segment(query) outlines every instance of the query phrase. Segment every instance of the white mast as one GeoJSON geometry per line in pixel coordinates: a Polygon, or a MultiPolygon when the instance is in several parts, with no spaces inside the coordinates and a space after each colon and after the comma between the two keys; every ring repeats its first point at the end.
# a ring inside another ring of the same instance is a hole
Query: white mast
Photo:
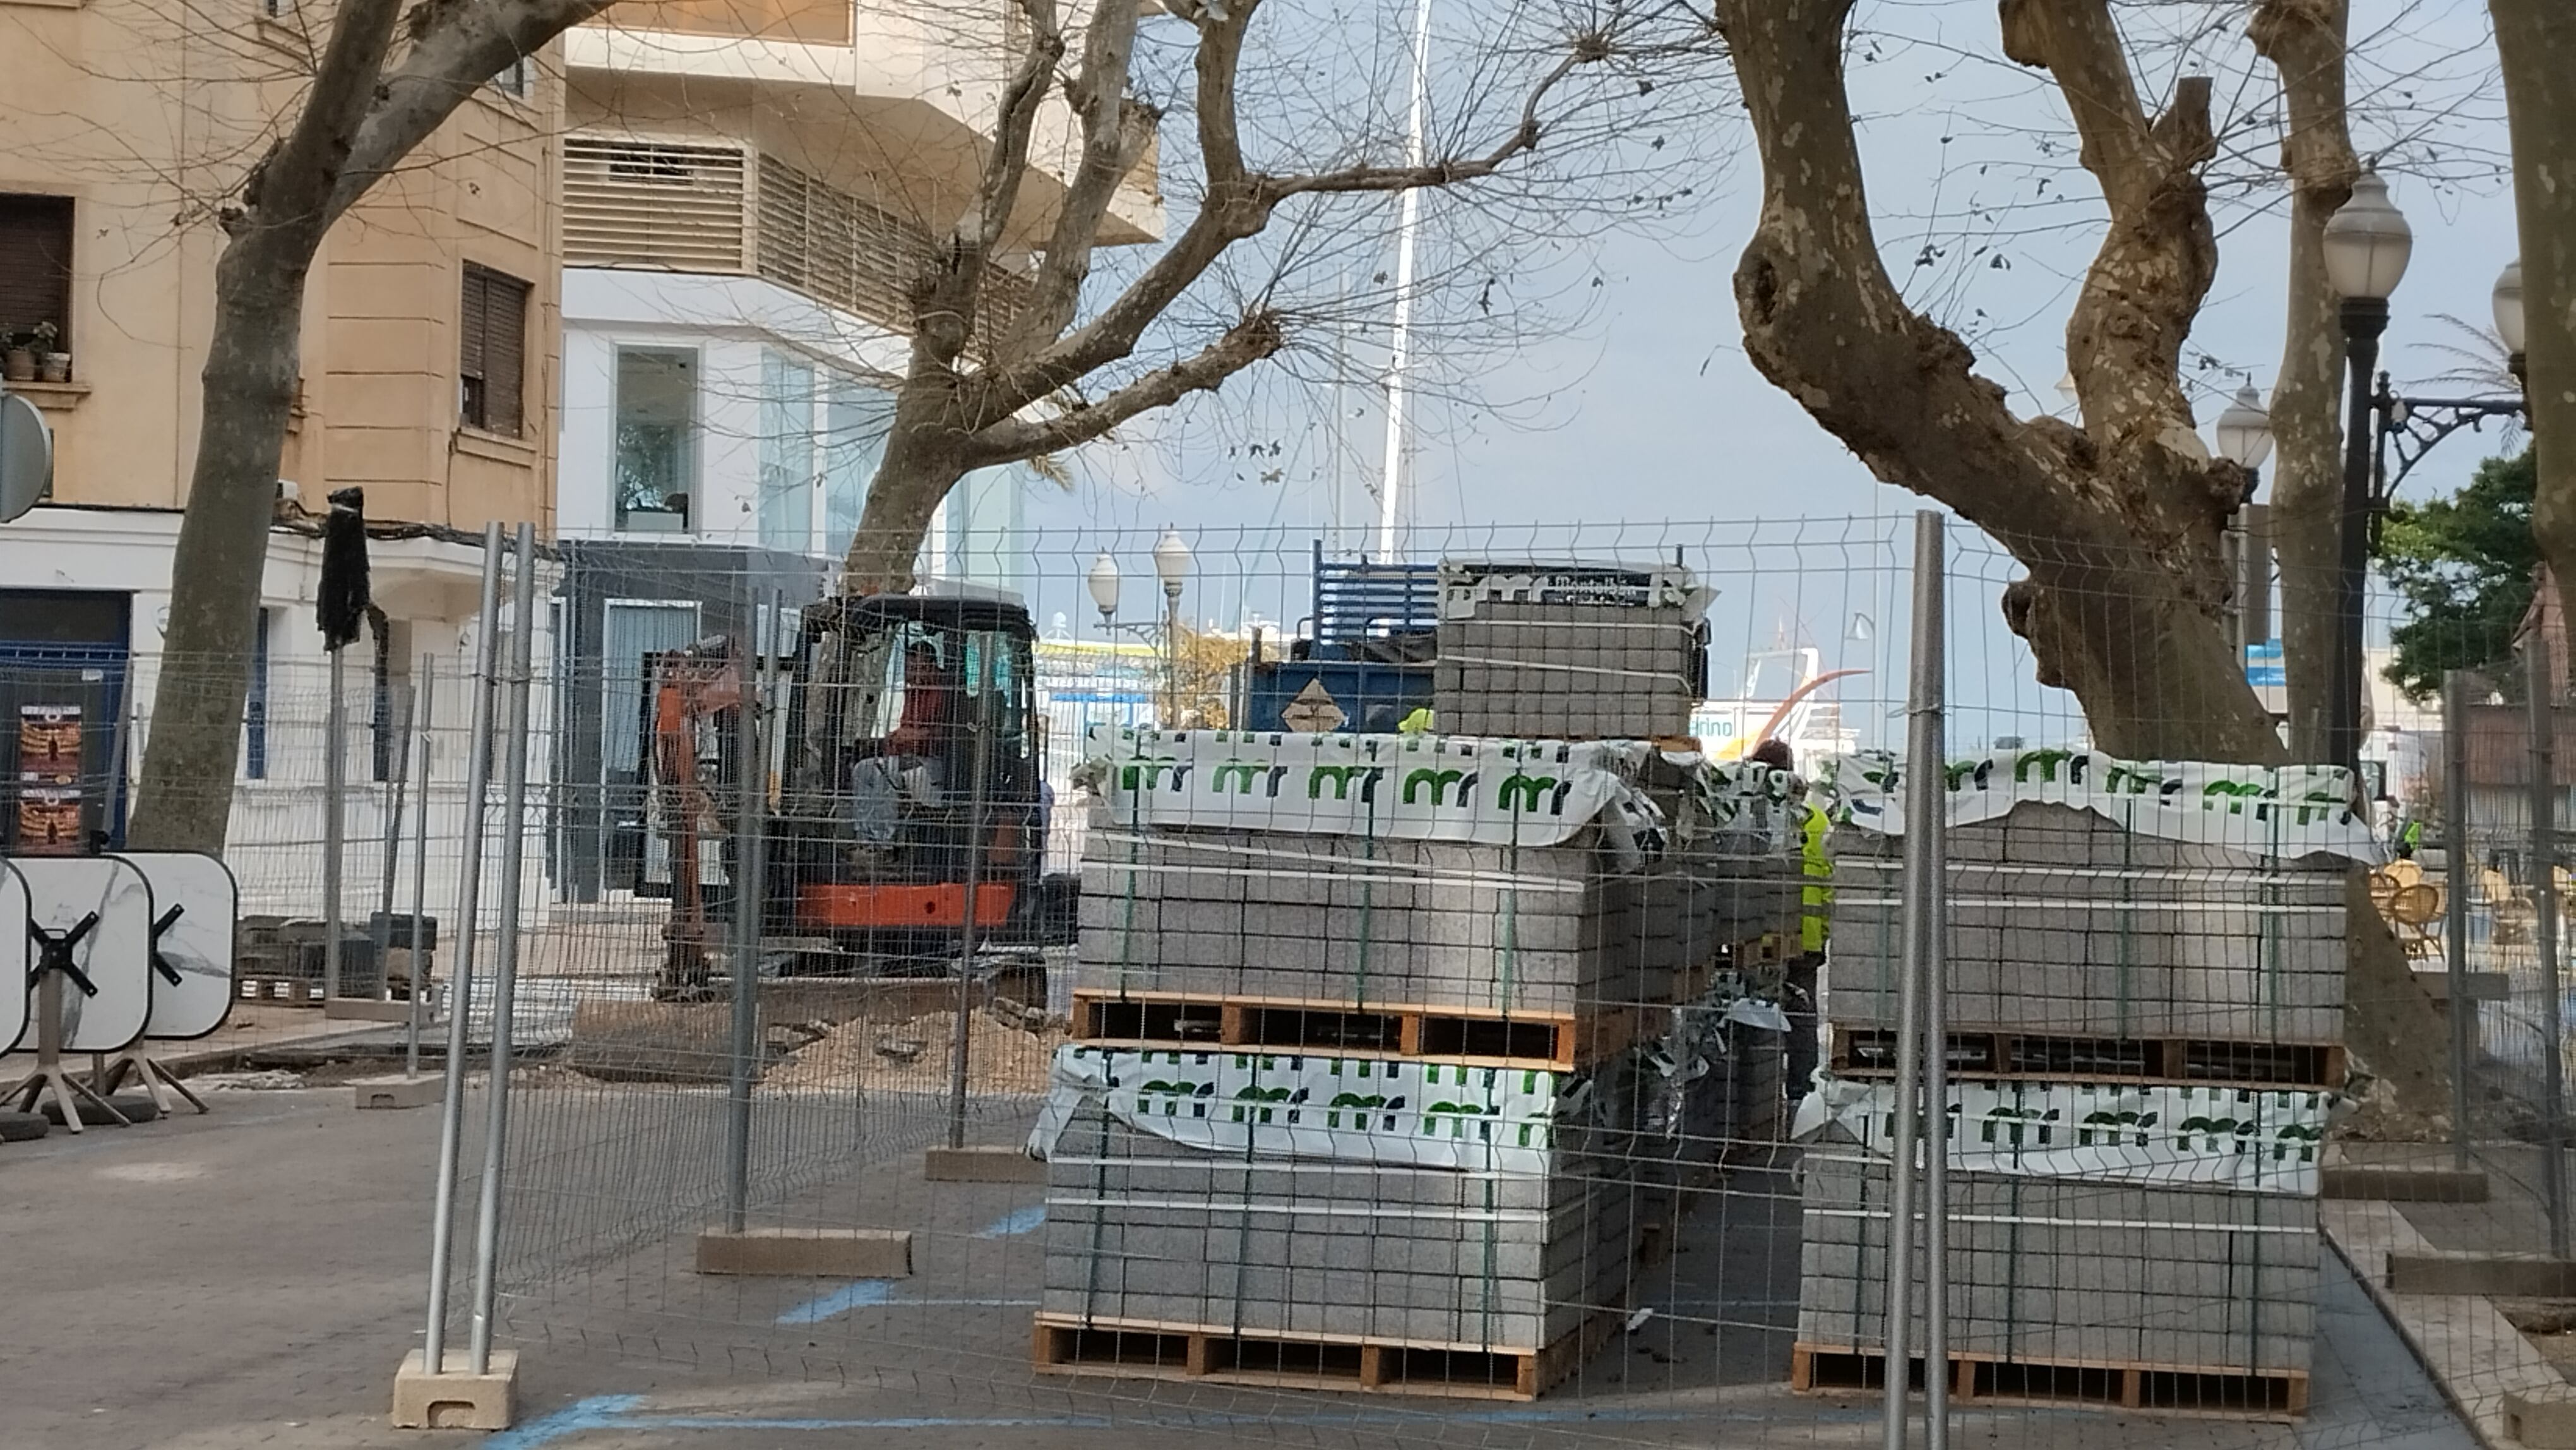
{"type": "MultiPolygon", "coordinates": [[[[1409,332],[1422,188],[1409,186],[1402,194],[1398,242],[1398,259],[1386,417],[1386,435],[1380,506],[1379,553],[1382,561],[1393,561],[1398,554],[1399,504],[1406,404],[1405,373],[1409,363],[1409,332]]],[[[1431,0],[1418,0],[1412,60],[1413,87],[1406,156],[1408,167],[1418,168],[1424,164],[1428,77],[1428,52],[1431,0]]]]}

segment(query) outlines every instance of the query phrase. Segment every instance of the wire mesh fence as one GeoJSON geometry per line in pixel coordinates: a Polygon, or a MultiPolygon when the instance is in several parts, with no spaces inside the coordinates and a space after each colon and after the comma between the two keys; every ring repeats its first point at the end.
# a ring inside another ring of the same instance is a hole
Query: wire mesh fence
{"type": "MultiPolygon", "coordinates": [[[[409,1014],[408,913],[439,919],[423,975],[450,986],[473,933],[464,1061],[480,1068],[497,1033],[490,974],[509,941],[511,1086],[488,1267],[498,1339],[686,1375],[720,1419],[772,1394],[845,1426],[953,1425],[995,1444],[1148,1441],[1219,1431],[1255,1443],[1678,1444],[1866,1437],[1890,1375],[1946,1393],[1943,1426],[2018,1441],[2364,1444],[2457,1431],[2404,1342],[2407,1264],[2475,1250],[2552,1251],[2551,843],[2533,855],[2529,782],[2568,780],[2570,750],[2536,775],[2510,681],[2465,708],[2466,798],[2439,783],[2443,721],[2385,693],[2366,772],[2138,759],[2105,749],[2006,622],[2021,564],[1975,536],[1947,540],[1944,607],[1918,617],[1910,519],[1426,532],[1408,564],[1343,557],[1289,532],[1111,533],[1018,539],[1015,594],[943,584],[863,607],[709,549],[669,576],[564,550],[527,673],[525,730],[448,654],[343,677],[339,996],[409,1014]],[[1905,727],[1930,707],[1945,725],[1929,832],[1905,727]],[[1942,646],[1938,695],[1908,697],[1921,623],[1942,646]],[[1907,1303],[1890,1300],[1892,1244],[1917,1244],[1907,1303]],[[482,849],[470,867],[469,766],[480,764],[482,849]]],[[[258,685],[226,850],[248,912],[236,1032],[286,1062],[395,1060],[406,1025],[319,1005],[331,688],[321,666],[275,666],[258,685]]],[[[2501,1424],[2508,1394],[2556,1393],[2552,1293],[2417,1338],[2464,1415],[2501,1424]]],[[[472,1317],[490,1087],[462,1078],[451,1301],[472,1317]]],[[[87,705],[78,749],[129,762],[151,723],[87,705]]],[[[13,700],[75,704],[60,668],[0,676],[13,700]]],[[[445,1056],[454,991],[423,999],[423,1059],[445,1056]]],[[[2117,572],[2066,578],[2061,622],[2117,572]]],[[[112,801],[117,769],[80,766],[79,789],[112,801]]]]}

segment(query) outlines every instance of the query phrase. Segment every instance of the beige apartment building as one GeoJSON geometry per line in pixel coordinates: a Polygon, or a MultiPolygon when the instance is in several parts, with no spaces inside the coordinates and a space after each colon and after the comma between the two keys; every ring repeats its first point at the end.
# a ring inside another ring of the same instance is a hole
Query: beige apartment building
{"type": "MultiPolygon", "coordinates": [[[[0,531],[0,734],[30,702],[79,705],[97,778],[86,812],[96,827],[113,822],[122,790],[109,782],[119,720],[144,733],[169,596],[171,556],[193,461],[223,205],[299,91],[323,37],[291,0],[0,0],[0,333],[49,353],[34,377],[0,380],[36,401],[57,441],[50,500],[0,531]]],[[[272,531],[244,751],[240,837],[268,828],[263,812],[294,808],[317,771],[321,647],[312,614],[320,553],[314,525],[331,489],[361,485],[380,537],[372,548],[376,600],[389,617],[383,672],[399,682],[417,651],[453,654],[476,604],[485,521],[551,523],[560,267],[557,192],[562,103],[559,68],[543,57],[485,85],[408,165],[330,232],[311,275],[301,340],[302,378],[281,462],[281,523],[272,531]]],[[[368,732],[378,651],[358,645],[357,730],[368,732]]],[[[361,741],[352,776],[366,781],[377,753],[361,741]]]]}
{"type": "MultiPolygon", "coordinates": [[[[537,647],[566,684],[538,702],[570,711],[541,766],[567,787],[550,859],[583,895],[619,875],[600,831],[633,764],[620,720],[644,651],[724,629],[749,577],[806,597],[822,588],[865,499],[904,346],[903,278],[972,194],[1010,57],[1005,0],[630,0],[479,90],[419,155],[333,229],[309,284],[300,394],[280,468],[285,505],[271,543],[231,854],[257,878],[256,841],[311,839],[322,659],[312,615],[324,494],[355,483],[367,489],[374,593],[392,621],[381,674],[398,687],[420,651],[459,660],[470,647],[484,524],[530,520],[559,545],[537,647]]],[[[190,469],[220,232],[213,212],[266,143],[322,40],[292,0],[0,0],[0,334],[48,326],[63,377],[0,384],[32,395],[57,433],[52,500],[0,532],[0,732],[30,692],[83,704],[104,763],[117,719],[145,734],[175,537],[190,469]]],[[[998,470],[960,486],[927,551],[929,573],[1010,584],[1020,475],[998,470]]],[[[1077,145],[1060,102],[1044,116],[1013,239],[1026,248],[1043,238],[1077,145]]],[[[352,845],[373,841],[371,766],[382,764],[393,689],[355,689],[352,845]]],[[[1116,245],[1158,237],[1163,215],[1150,156],[1118,197],[1103,239],[1116,245]]],[[[250,899],[310,890],[309,861],[282,857],[250,899]]],[[[1025,285],[1026,252],[996,264],[997,295],[1025,285]]],[[[437,713],[461,725],[465,691],[448,688],[437,713]]]]}

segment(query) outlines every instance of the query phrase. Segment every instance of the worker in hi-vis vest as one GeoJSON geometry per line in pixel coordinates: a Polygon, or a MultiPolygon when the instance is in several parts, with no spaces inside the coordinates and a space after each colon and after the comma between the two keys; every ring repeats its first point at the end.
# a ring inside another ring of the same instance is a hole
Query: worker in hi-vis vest
{"type": "MultiPolygon", "coordinates": [[[[1820,1056],[1821,1041],[1818,1002],[1819,971],[1825,952],[1829,911],[1833,900],[1832,865],[1826,850],[1827,815],[1810,801],[1805,783],[1791,778],[1787,806],[1790,824],[1797,830],[1802,870],[1800,940],[1784,966],[1786,1001],[1780,1005],[1791,1026],[1784,1061],[1789,1094],[1794,1098],[1809,1090],[1820,1056]]],[[[1749,759],[1783,773],[1794,771],[1794,757],[1786,742],[1773,738],[1759,742],[1749,759]]]]}

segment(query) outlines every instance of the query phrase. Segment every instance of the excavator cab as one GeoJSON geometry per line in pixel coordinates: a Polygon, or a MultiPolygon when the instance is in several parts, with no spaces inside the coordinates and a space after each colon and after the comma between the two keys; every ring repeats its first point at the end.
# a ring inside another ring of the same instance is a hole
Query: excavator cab
{"type": "Polygon", "coordinates": [[[1034,631],[1024,606],[997,598],[911,594],[834,598],[807,608],[793,658],[768,881],[769,931],[831,942],[839,952],[866,960],[870,971],[899,970],[906,959],[952,960],[967,926],[970,896],[976,938],[995,944],[1034,940],[1046,829],[1034,688],[1034,631]]]}

